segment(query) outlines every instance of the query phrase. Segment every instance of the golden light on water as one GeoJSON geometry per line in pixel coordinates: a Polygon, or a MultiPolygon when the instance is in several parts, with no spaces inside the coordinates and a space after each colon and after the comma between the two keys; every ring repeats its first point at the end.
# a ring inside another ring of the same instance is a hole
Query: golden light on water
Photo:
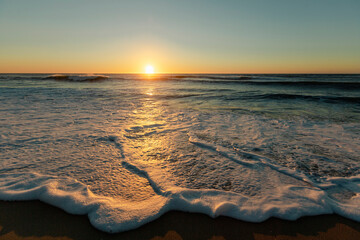
{"type": "Polygon", "coordinates": [[[154,74],[154,67],[150,65],[147,65],[145,68],[145,73],[148,74],[154,74]]]}

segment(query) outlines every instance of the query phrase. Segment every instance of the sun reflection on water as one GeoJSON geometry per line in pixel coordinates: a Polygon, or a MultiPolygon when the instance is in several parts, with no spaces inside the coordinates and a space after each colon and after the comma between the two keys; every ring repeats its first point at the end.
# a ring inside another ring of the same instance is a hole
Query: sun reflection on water
{"type": "MultiPolygon", "coordinates": [[[[163,133],[167,128],[166,117],[164,113],[164,109],[160,102],[152,98],[143,98],[136,110],[132,112],[131,116],[129,116],[129,126],[125,132],[125,136],[129,142],[127,151],[131,155],[131,159],[136,159],[137,162],[141,162],[142,164],[146,164],[146,162],[158,161],[167,158],[167,149],[170,143],[169,142],[168,135],[163,133]]],[[[155,86],[150,85],[143,89],[144,95],[150,96],[154,96],[155,86]]]]}

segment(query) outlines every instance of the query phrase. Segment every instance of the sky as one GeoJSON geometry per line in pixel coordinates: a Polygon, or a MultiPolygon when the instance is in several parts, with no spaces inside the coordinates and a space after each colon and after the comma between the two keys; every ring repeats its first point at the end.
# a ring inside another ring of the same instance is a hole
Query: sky
{"type": "Polygon", "coordinates": [[[199,0],[195,1],[155,0],[107,0],[101,1],[83,0],[15,0],[0,0],[0,73],[143,73],[147,65],[152,65],[156,73],[360,73],[360,0],[271,0],[199,0]]]}

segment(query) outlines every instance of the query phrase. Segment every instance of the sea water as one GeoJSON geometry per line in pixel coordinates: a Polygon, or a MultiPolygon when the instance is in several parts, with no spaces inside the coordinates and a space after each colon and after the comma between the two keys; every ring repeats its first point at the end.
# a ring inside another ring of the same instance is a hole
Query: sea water
{"type": "Polygon", "coordinates": [[[167,211],[175,210],[203,213],[213,217],[222,215],[253,222],[259,222],[271,217],[294,220],[302,216],[335,213],[360,222],[360,75],[208,75],[204,74],[134,75],[122,75],[108,74],[100,75],[0,74],[0,200],[25,200],[38,199],[74,214],[87,214],[91,222],[96,228],[109,232],[118,232],[135,228],[155,219],[167,211]]]}

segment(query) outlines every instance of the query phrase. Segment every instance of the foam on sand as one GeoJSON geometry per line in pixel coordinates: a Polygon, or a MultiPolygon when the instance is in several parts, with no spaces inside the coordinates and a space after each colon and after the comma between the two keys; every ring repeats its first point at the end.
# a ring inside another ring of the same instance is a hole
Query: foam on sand
{"type": "Polygon", "coordinates": [[[294,220],[305,215],[314,215],[336,213],[360,221],[358,208],[359,200],[358,196],[347,203],[341,204],[328,197],[325,192],[317,188],[292,185],[282,186],[273,191],[271,196],[260,198],[250,198],[240,194],[213,190],[193,190],[178,188],[174,188],[159,192],[159,194],[141,202],[121,201],[95,195],[84,185],[71,179],[65,178],[61,179],[37,174],[2,174],[0,180],[0,198],[6,200],[32,200],[37,199],[63,209],[68,213],[77,214],[87,214],[91,222],[96,228],[108,232],[117,232],[133,229],[155,219],[167,211],[174,210],[203,213],[213,217],[220,216],[227,216],[251,222],[261,222],[270,217],[278,217],[283,219],[294,220]]]}

